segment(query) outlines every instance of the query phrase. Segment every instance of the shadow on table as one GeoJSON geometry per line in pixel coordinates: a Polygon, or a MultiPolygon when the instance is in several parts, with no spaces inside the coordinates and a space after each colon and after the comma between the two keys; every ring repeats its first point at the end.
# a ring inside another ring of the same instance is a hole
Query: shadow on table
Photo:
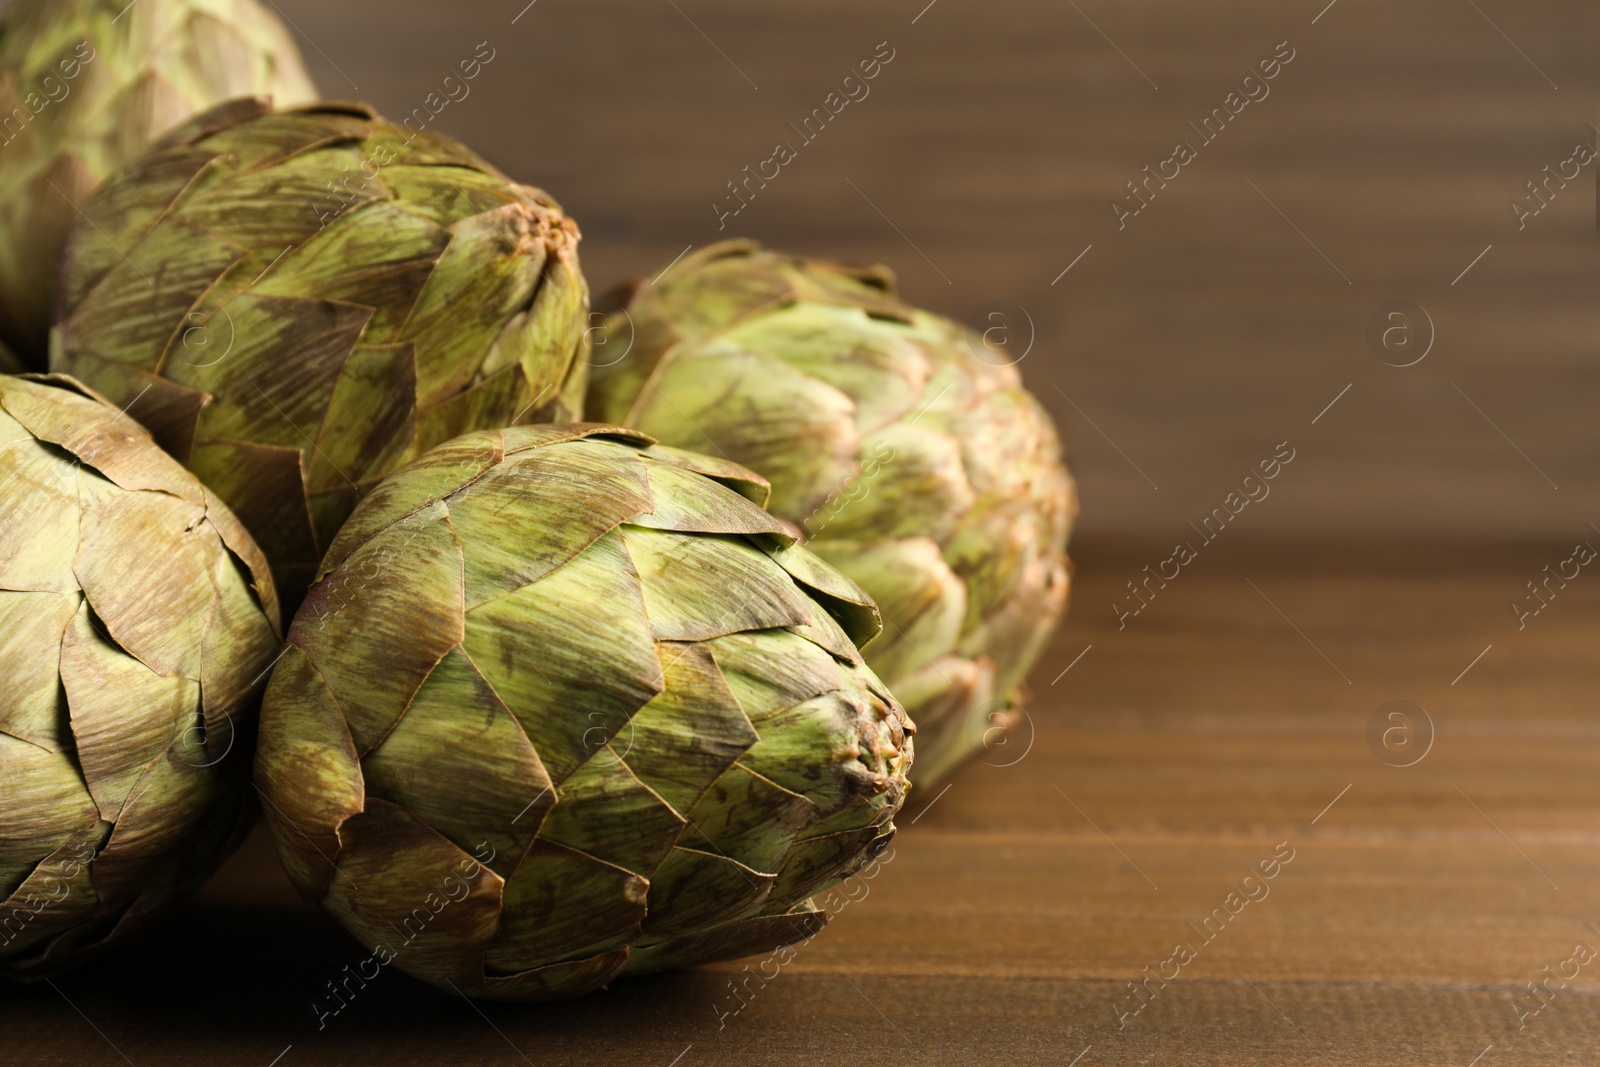
{"type": "Polygon", "coordinates": [[[0,986],[0,1047],[52,1048],[62,1034],[82,1033],[91,1048],[101,1040],[84,1026],[85,1019],[138,1064],[139,1052],[159,1048],[278,1049],[290,1044],[311,1045],[330,1037],[336,1045],[403,1046],[410,1038],[434,1040],[454,1029],[494,1038],[484,1023],[491,1019],[516,1033],[609,1033],[617,1037],[658,1028],[662,1019],[702,1018],[715,1027],[712,1005],[729,978],[711,971],[687,971],[619,980],[607,990],[574,1001],[543,1005],[471,1004],[386,967],[362,987],[355,981],[337,1000],[330,989],[370,955],[330,917],[311,907],[269,908],[195,904],[172,924],[133,949],[48,983],[0,986]]]}

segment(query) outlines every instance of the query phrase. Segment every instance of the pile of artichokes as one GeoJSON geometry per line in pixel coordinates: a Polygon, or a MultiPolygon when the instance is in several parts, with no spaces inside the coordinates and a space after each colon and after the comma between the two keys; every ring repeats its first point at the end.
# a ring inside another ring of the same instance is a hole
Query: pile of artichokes
{"type": "Polygon", "coordinates": [[[1066,607],[1074,494],[1052,423],[1009,366],[967,328],[902,302],[887,271],[785,256],[739,240],[701,249],[653,283],[621,287],[593,329],[576,224],[554,200],[444,136],[394,125],[363,104],[320,102],[285,26],[256,0],[20,0],[0,16],[0,532],[0,974],[39,979],[94,958],[167,921],[262,814],[292,884],[342,922],[380,961],[450,992],[525,1002],[576,995],[633,974],[758,953],[813,935],[828,918],[810,900],[883,852],[911,783],[934,784],[994,741],[1019,714],[1023,682],[1066,607]]]}

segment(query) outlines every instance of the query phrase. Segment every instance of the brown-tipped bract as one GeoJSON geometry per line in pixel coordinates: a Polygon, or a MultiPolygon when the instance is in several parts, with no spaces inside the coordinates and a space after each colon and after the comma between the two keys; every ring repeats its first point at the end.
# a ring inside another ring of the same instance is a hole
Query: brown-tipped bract
{"type": "Polygon", "coordinates": [[[0,974],[42,978],[129,939],[169,915],[225,856],[253,806],[249,775],[255,718],[267,670],[280,646],[277,602],[265,559],[233,515],[129,418],[64,377],[0,377],[0,974]]]}
{"type": "Polygon", "coordinates": [[[539,189],[514,183],[453,139],[391,125],[361,105],[327,104],[276,113],[254,100],[240,100],[197,117],[99,190],[69,240],[50,362],[123,404],[237,512],[270,559],[288,610],[297,605],[325,550],[361,495],[386,474],[442,442],[471,430],[574,416],[580,404],[587,364],[588,292],[577,261],[578,227],[539,189]]]}
{"type": "Polygon", "coordinates": [[[549,1000],[598,988],[617,976],[751,954],[811,935],[826,919],[807,898],[858,869],[888,843],[912,758],[911,723],[855,649],[878,631],[877,611],[857,586],[800,547],[763,508],[767,484],[736,464],[651,445],[645,436],[611,426],[520,427],[463,436],[388,477],[360,505],[335,541],[293,626],[264,703],[256,776],[280,856],[299,891],[335,914],[379,959],[445,990],[504,1000],[549,1000]]]}
{"type": "Polygon", "coordinates": [[[900,302],[886,267],[855,268],[765,251],[749,241],[714,244],[682,260],[653,285],[637,285],[605,320],[598,341],[588,417],[636,427],[666,444],[728,457],[761,473],[773,483],[771,511],[805,534],[807,546],[860,584],[882,609],[887,631],[865,654],[919,724],[917,781],[926,788],[997,738],[1014,711],[1019,688],[1065,608],[1070,578],[1065,546],[1077,507],[1051,418],[1022,385],[1012,360],[964,326],[900,302]]]}

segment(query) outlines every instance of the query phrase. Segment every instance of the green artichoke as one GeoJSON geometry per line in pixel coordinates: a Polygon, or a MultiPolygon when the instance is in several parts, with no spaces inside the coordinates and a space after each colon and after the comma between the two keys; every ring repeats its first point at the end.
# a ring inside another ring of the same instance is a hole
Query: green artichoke
{"type": "Polygon", "coordinates": [[[69,241],[64,263],[59,321],[52,334],[51,368],[76,375],[130,410],[241,517],[271,561],[287,613],[293,611],[331,539],[362,495],[382,477],[438,443],[476,429],[575,416],[587,371],[588,291],[577,260],[578,229],[543,192],[511,181],[454,140],[393,126],[360,105],[327,104],[279,113],[248,98],[215,108],[172,133],[93,196],[69,241]]]}
{"type": "Polygon", "coordinates": [[[232,514],[128,417],[63,376],[0,377],[0,974],[41,978],[130,938],[164,917],[212,872],[254,810],[249,783],[251,739],[263,682],[281,641],[277,604],[265,558],[232,514]]]}
{"type": "Polygon", "coordinates": [[[580,425],[517,428],[466,435],[387,478],[361,504],[334,543],[293,627],[264,704],[255,776],[280,856],[299,892],[335,914],[384,963],[443,988],[492,999],[547,1000],[592,990],[618,976],[749,954],[810,936],[827,918],[807,898],[851,873],[886,846],[905,793],[913,726],[855,649],[878,630],[876,611],[858,588],[801,548],[759,506],[767,485],[735,464],[656,446],[632,430],[580,425]]]}
{"type": "Polygon", "coordinates": [[[143,151],[155,138],[199,111],[238,96],[271,96],[291,106],[318,96],[290,36],[278,18],[254,0],[18,0],[0,19],[0,337],[38,369],[45,365],[59,258],[77,207],[107,177],[143,151]]]}
{"type": "Polygon", "coordinates": [[[1065,610],[1070,574],[1065,547],[1077,503],[1053,424],[1004,357],[966,327],[901,303],[886,267],[856,268],[776,254],[746,240],[711,246],[681,261],[658,283],[627,288],[598,333],[588,418],[636,427],[666,444],[722,456],[757,470],[772,482],[771,512],[790,523],[811,550],[863,586],[882,610],[887,632],[865,655],[919,725],[917,781],[926,787],[999,738],[1016,714],[1019,688],[1065,610]]]}

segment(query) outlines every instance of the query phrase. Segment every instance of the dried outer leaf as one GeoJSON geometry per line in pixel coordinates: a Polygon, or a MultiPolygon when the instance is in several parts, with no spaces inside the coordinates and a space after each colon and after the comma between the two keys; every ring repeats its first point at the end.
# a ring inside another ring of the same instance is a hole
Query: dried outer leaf
{"type": "Polygon", "coordinates": [[[204,749],[197,744],[184,745],[181,735],[174,751],[152,761],[134,783],[116,817],[111,836],[93,863],[91,872],[96,891],[103,902],[125,906],[137,897],[154,892],[170,894],[166,903],[175,903],[195,887],[180,887],[155,876],[181,863],[185,853],[210,836],[198,831],[217,814],[217,806],[223,802],[214,773],[207,767],[204,749]]]}
{"type": "Polygon", "coordinates": [[[49,751],[68,751],[72,742],[66,723],[65,704],[60,698],[60,653],[63,633],[76,614],[82,597],[75,593],[22,592],[0,589],[0,702],[0,731],[49,751]]]}
{"type": "Polygon", "coordinates": [[[300,894],[311,903],[322,900],[330,882],[340,877],[336,868],[342,848],[340,830],[350,817],[364,810],[364,786],[360,760],[336,699],[304,651],[291,642],[270,678],[261,716],[255,770],[263,810],[285,869],[300,894]]]}
{"type": "Polygon", "coordinates": [[[503,974],[517,973],[529,959],[560,961],[587,957],[627,946],[637,939],[646,911],[647,880],[624,869],[541,837],[507,882],[499,931],[484,956],[484,967],[503,974]]]}
{"type": "Polygon", "coordinates": [[[51,374],[9,379],[0,386],[0,404],[33,436],[56,445],[125,490],[149,489],[163,492],[190,503],[201,504],[204,490],[195,479],[158,449],[149,446],[150,436],[138,422],[111,407],[108,400],[67,375],[51,374]]]}
{"type": "Polygon", "coordinates": [[[287,159],[305,155],[320,146],[340,146],[371,137],[378,119],[375,110],[359,102],[325,100],[275,111],[270,100],[257,99],[223,102],[162,139],[161,148],[177,144],[201,144],[227,157],[230,163],[239,170],[253,171],[287,159]]]}
{"type": "Polygon", "coordinates": [[[220,314],[226,316],[230,350],[221,359],[203,351],[203,362],[190,362],[183,351],[175,351],[163,370],[166,378],[212,394],[213,400],[202,410],[196,433],[196,443],[218,440],[246,440],[262,445],[309,450],[326,418],[335,386],[350,352],[355,348],[373,313],[371,308],[328,300],[247,293],[232,299],[220,314]],[[263,382],[258,367],[266,360],[275,368],[272,380],[263,382]]]}
{"type": "Polygon", "coordinates": [[[683,532],[788,536],[783,524],[745,496],[717,482],[676,464],[657,462],[659,446],[641,454],[654,505],[652,512],[631,517],[633,525],[683,532]]]}
{"type": "Polygon", "coordinates": [[[468,489],[447,499],[452,522],[463,543],[467,562],[466,596],[469,609],[545,578],[623,522],[653,507],[644,469],[631,449],[605,440],[571,440],[560,447],[544,447],[511,454],[510,459],[482,476],[468,489]]]}
{"type": "Polygon", "coordinates": [[[462,556],[443,503],[436,503],[362,545],[341,566],[313,587],[291,630],[289,639],[309,657],[341,708],[358,752],[364,755],[373,750],[396,723],[415,694],[446,653],[463,642],[462,556]],[[343,633],[352,627],[368,635],[360,646],[343,639],[343,633]]]}
{"type": "Polygon", "coordinates": [[[730,324],[752,318],[756,313],[792,303],[796,297],[794,276],[774,257],[750,254],[760,251],[756,243],[736,240],[711,245],[683,258],[646,291],[662,314],[676,325],[683,337],[694,340],[719,331],[730,324]]]}
{"type": "Polygon", "coordinates": [[[163,676],[129,655],[100,632],[86,601],[78,610],[61,643],[60,662],[78,765],[102,817],[115,823],[130,792],[152,763],[165,758],[168,749],[188,727],[200,705],[199,677],[163,676]]]}
{"type": "Polygon", "coordinates": [[[112,825],[102,821],[78,831],[62,845],[43,859],[0,904],[0,930],[9,965],[15,969],[26,969],[26,955],[46,944],[54,937],[92,920],[103,905],[95,890],[91,875],[91,862],[109,835],[112,825]]]}
{"type": "Polygon", "coordinates": [[[523,452],[530,449],[581,438],[593,438],[633,445],[651,445],[654,439],[636,430],[618,425],[592,422],[557,425],[516,425],[505,430],[507,455],[523,452]]]}
{"type": "Polygon", "coordinates": [[[79,378],[95,381],[100,391],[127,412],[137,406],[138,422],[172,458],[187,464],[190,460],[201,411],[211,400],[210,396],[131,365],[103,359],[89,352],[60,353],[54,360],[56,372],[48,378],[75,381],[79,378]]]}
{"type": "Polygon", "coordinates": [[[419,408],[415,417],[415,438],[412,443],[412,452],[431,450],[486,425],[493,426],[510,423],[513,419],[540,422],[550,421],[535,417],[541,410],[520,366],[513,366],[494,373],[459,393],[450,396],[431,406],[419,408]]]}
{"type": "Polygon", "coordinates": [[[459,646],[448,652],[420,687],[403,716],[378,747],[363,757],[361,765],[367,796],[381,798],[404,808],[460,849],[478,854],[485,844],[493,858],[482,860],[492,871],[508,879],[529,848],[557,797],[538,755],[518,723],[459,646]],[[429,765],[428,775],[415,774],[415,767],[429,765]]]}
{"type": "Polygon", "coordinates": [[[271,573],[265,556],[238,518],[221,500],[207,490],[205,494],[206,517],[228,551],[242,563],[247,573],[250,587],[254,593],[274,637],[281,640],[283,632],[277,591],[271,579],[271,573]]]}
{"type": "Polygon", "coordinates": [[[690,933],[733,917],[748,915],[760,907],[770,892],[776,876],[751,869],[731,858],[679,845],[674,847],[658,869],[650,884],[649,911],[642,928],[643,934],[652,941],[690,933]]]}
{"type": "MultiPolygon", "coordinates": [[[[274,584],[280,589],[295,588],[278,576],[309,571],[312,565],[297,561],[315,557],[315,534],[301,495],[303,457],[299,450],[240,441],[212,441],[195,448],[189,465],[194,474],[220,498],[247,528],[268,559],[273,561],[274,584]]],[[[294,605],[284,601],[285,610],[294,605]]]]}
{"type": "Polygon", "coordinates": [[[584,959],[548,965],[504,976],[488,975],[473,994],[484,999],[527,1003],[562,999],[602,988],[621,972],[630,954],[629,949],[620,949],[584,959]]]}
{"type": "Polygon", "coordinates": [[[1066,570],[1066,561],[1049,540],[1049,532],[1036,512],[1012,502],[987,507],[975,515],[945,550],[952,568],[969,587],[968,627],[975,628],[982,620],[1004,608],[1010,601],[1041,602],[1046,585],[1056,580],[1055,572],[1066,570]]]}
{"type": "Polygon", "coordinates": [[[0,587],[17,591],[75,593],[80,587],[71,569],[77,553],[80,529],[75,467],[66,456],[24,441],[0,451],[0,496],[7,504],[0,512],[0,535],[7,547],[0,559],[0,587]]]}
{"type": "Polygon", "coordinates": [[[93,611],[115,642],[157,674],[200,678],[204,634],[213,596],[209,563],[218,549],[214,535],[204,528],[205,509],[162,493],[125,493],[83,509],[82,526],[74,572],[93,611]],[[132,543],[142,546],[140,552],[128,553],[123,549],[132,543]]]}
{"type": "Polygon", "coordinates": [[[633,950],[622,973],[639,974],[670,970],[694,964],[717,962],[770,952],[812,937],[826,925],[829,917],[806,902],[783,914],[740,919],[686,936],[653,942],[643,942],[633,950]]]}
{"type": "MultiPolygon", "coordinates": [[[[770,483],[764,478],[747,468],[732,461],[657,443],[646,452],[647,460],[679,467],[705,476],[732,490],[764,509],[770,497],[770,483]]],[[[654,440],[639,433],[638,438],[647,441],[654,440]]]]}
{"type": "Polygon", "coordinates": [[[405,461],[416,433],[416,413],[408,401],[415,391],[413,348],[409,343],[383,346],[360,346],[351,351],[330,391],[319,437],[306,474],[307,491],[313,493],[370,483],[405,461]]]}
{"type": "Polygon", "coordinates": [[[107,273],[123,263],[123,253],[136,247],[159,219],[217,157],[215,152],[186,148],[150,153],[131,162],[126,171],[130,180],[120,183],[89,206],[91,224],[66,238],[67,252],[83,265],[61,294],[65,305],[74,306],[82,300],[86,291],[101,281],[107,273]]]}
{"type": "Polygon", "coordinates": [[[689,812],[715,780],[760,738],[732,693],[705,645],[660,642],[656,647],[661,660],[664,686],[661,692],[634,715],[626,732],[626,758],[632,771],[679,813],[689,812]]]}
{"type": "Polygon", "coordinates": [[[557,786],[621,731],[630,717],[661,690],[660,669],[647,625],[638,577],[615,534],[608,534],[571,562],[537,582],[473,608],[466,618],[465,649],[508,707],[517,716],[557,786]]]}
{"type": "Polygon", "coordinates": [[[347,819],[341,831],[344,847],[339,858],[341,875],[328,884],[325,903],[364,945],[408,971],[441,987],[474,988],[482,978],[484,950],[495,936],[503,911],[505,880],[432,830],[400,806],[370,797],[364,811],[347,819]]]}
{"type": "Polygon", "coordinates": [[[684,819],[634,774],[625,761],[638,741],[629,724],[613,745],[603,746],[561,784],[561,798],[538,831],[540,836],[649,879],[686,825],[684,819]]]}
{"type": "Polygon", "coordinates": [[[0,888],[9,894],[38,862],[72,839],[74,834],[99,822],[98,812],[69,754],[54,752],[0,732],[0,764],[7,772],[0,776],[0,888]]]}
{"type": "Polygon", "coordinates": [[[811,604],[784,570],[744,539],[712,535],[688,535],[627,525],[619,533],[639,574],[651,633],[657,640],[678,641],[704,640],[729,634],[809,623],[812,615],[811,604]]]}
{"type": "MultiPolygon", "coordinates": [[[[580,236],[573,220],[547,212],[536,220],[547,259],[532,302],[526,313],[527,331],[518,335],[504,332],[496,344],[502,346],[500,354],[492,353],[488,365],[493,365],[496,356],[502,359],[516,358],[535,388],[556,387],[564,374],[560,362],[549,359],[551,353],[571,354],[570,374],[579,376],[580,397],[568,419],[581,419],[581,394],[590,356],[589,287],[579,267],[577,252],[580,236]]],[[[539,190],[522,187],[534,199],[539,190]]]]}
{"type": "Polygon", "coordinates": [[[857,584],[814,553],[798,546],[774,545],[770,543],[763,546],[769,556],[823,605],[858,647],[866,647],[882,630],[882,618],[878,607],[871,596],[857,584]]]}
{"type": "Polygon", "coordinates": [[[89,352],[103,356],[130,353],[134,357],[123,360],[140,369],[160,373],[171,345],[180,338],[191,309],[222,275],[248,255],[249,250],[180,220],[168,218],[130,250],[115,249],[120,259],[85,296],[55,323],[51,354],[89,352]]]}
{"type": "Polygon", "coordinates": [[[911,537],[900,540],[875,540],[864,542],[823,542],[813,545],[813,552],[843,573],[863,583],[885,618],[893,620],[895,625],[870,644],[865,654],[873,669],[886,677],[901,678],[954,651],[961,638],[967,615],[967,584],[952,572],[936,543],[925,537],[911,537]]]}
{"type": "Polygon", "coordinates": [[[826,611],[814,612],[811,624],[786,627],[788,632],[798,635],[824,649],[838,659],[853,666],[861,666],[865,662],[860,652],[837,622],[826,611]]]}
{"type": "MultiPolygon", "coordinates": [[[[252,288],[256,294],[297,298],[311,292],[324,299],[370,308],[374,317],[362,343],[379,346],[400,343],[405,324],[450,241],[450,235],[438,224],[397,203],[381,200],[362,205],[361,226],[335,226],[319,241],[276,241],[276,247],[289,247],[283,258],[252,288]]],[[[302,221],[310,214],[302,205],[312,198],[305,196],[287,202],[302,221]]],[[[315,167],[318,179],[338,171],[324,161],[315,167]]],[[[363,186],[361,195],[374,195],[379,186],[363,186]]],[[[353,165],[360,166],[360,152],[353,165]]]]}
{"type": "Polygon", "coordinates": [[[385,479],[363,498],[361,505],[342,528],[328,549],[317,575],[319,580],[346,560],[354,550],[388,527],[468,486],[504,458],[504,441],[501,431],[489,430],[465,436],[433,450],[407,466],[402,474],[385,479]]]}

